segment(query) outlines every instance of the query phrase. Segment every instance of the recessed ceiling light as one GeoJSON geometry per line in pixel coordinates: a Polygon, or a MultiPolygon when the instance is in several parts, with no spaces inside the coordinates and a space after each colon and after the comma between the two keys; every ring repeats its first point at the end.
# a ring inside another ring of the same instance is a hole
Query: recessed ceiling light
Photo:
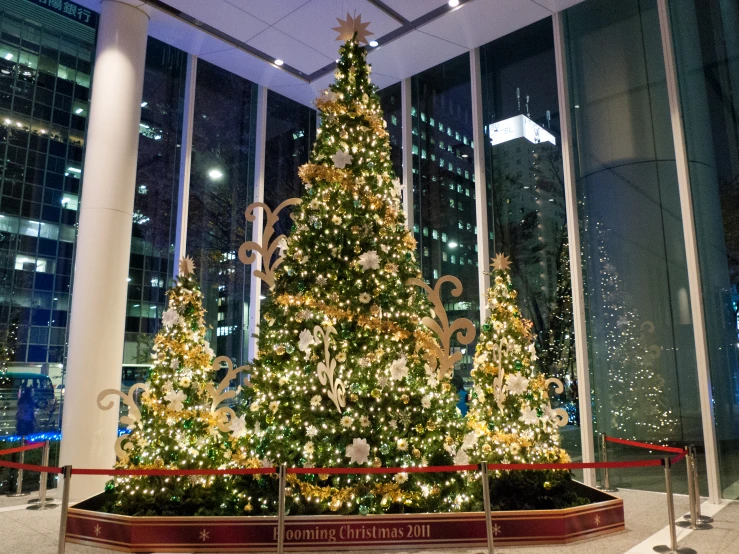
{"type": "Polygon", "coordinates": [[[214,168],[215,169],[211,169],[208,173],[209,178],[212,180],[217,180],[223,177],[223,173],[219,170],[214,168]]]}
{"type": "Polygon", "coordinates": [[[278,66],[282,66],[284,63],[284,61],[280,59],[275,59],[274,63],[278,66]]]}
{"type": "Polygon", "coordinates": [[[11,60],[13,58],[13,54],[9,53],[8,52],[5,56],[6,61],[7,60],[11,60]]]}
{"type": "Polygon", "coordinates": [[[143,101],[141,104],[141,106],[142,108],[147,106],[148,104],[148,102],[147,101],[143,101]]]}
{"type": "Polygon", "coordinates": [[[82,108],[78,108],[75,110],[75,114],[79,114],[78,115],[82,113],[83,111],[83,109],[82,108]]]}
{"type": "Polygon", "coordinates": [[[453,8],[458,6],[460,2],[458,1],[460,0],[449,0],[448,5],[453,8]]]}
{"type": "Polygon", "coordinates": [[[377,41],[373,40],[374,41],[370,41],[369,44],[370,47],[377,47],[379,43],[377,41]]]}

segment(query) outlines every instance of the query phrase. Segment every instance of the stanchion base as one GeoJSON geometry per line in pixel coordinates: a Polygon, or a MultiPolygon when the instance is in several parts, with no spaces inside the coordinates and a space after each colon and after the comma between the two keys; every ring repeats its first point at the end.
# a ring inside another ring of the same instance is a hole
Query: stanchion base
{"type": "Polygon", "coordinates": [[[16,497],[20,497],[29,496],[30,493],[27,493],[24,492],[20,493],[10,493],[5,496],[13,498],[16,497]]]}
{"type": "Polygon", "coordinates": [[[32,505],[27,507],[26,509],[29,510],[36,510],[40,511],[44,510],[51,509],[58,507],[58,504],[47,503],[43,505],[39,504],[32,505]]]}
{"type": "Polygon", "coordinates": [[[653,548],[654,552],[669,554],[697,554],[697,551],[691,548],[687,547],[680,547],[676,550],[671,550],[669,546],[665,545],[660,545],[653,548]]]}
{"type": "MultiPolygon", "coordinates": [[[[98,511],[103,498],[99,495],[69,508],[66,532],[67,542],[127,552],[273,552],[277,544],[277,516],[191,517],[175,517],[125,516],[98,511]]],[[[288,516],[285,521],[284,546],[290,552],[360,550],[482,548],[487,545],[485,512],[431,513],[354,516],[325,515],[307,516],[288,516]]],[[[591,499],[591,504],[564,509],[492,512],[492,520],[495,546],[564,544],[625,530],[623,500],[578,483],[578,494],[591,499]]]]}
{"type": "Polygon", "coordinates": [[[708,530],[713,528],[713,526],[707,523],[697,522],[695,527],[692,527],[690,521],[683,520],[683,521],[676,522],[676,526],[683,528],[690,528],[694,530],[708,530]]]}
{"type": "Polygon", "coordinates": [[[596,488],[601,491],[604,492],[609,493],[614,492],[618,492],[619,489],[616,487],[609,488],[607,489],[601,486],[597,486],[596,488]]]}
{"type": "MultiPolygon", "coordinates": [[[[712,517],[706,516],[701,515],[696,518],[697,522],[702,523],[713,523],[714,519],[712,517]]],[[[682,519],[689,520],[690,520],[690,514],[685,514],[682,519]]]]}
{"type": "MultiPolygon", "coordinates": [[[[35,498],[28,500],[28,504],[36,504],[40,502],[40,499],[36,498],[35,498]]],[[[46,497],[46,502],[52,502],[56,499],[53,497],[46,497]]]]}

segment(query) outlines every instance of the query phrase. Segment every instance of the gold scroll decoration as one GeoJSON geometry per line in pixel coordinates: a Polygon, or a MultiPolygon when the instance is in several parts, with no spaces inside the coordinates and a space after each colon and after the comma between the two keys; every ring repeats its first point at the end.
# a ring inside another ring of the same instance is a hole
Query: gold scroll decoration
{"type": "Polygon", "coordinates": [[[328,325],[325,331],[320,326],[316,325],[313,332],[314,339],[317,343],[322,341],[324,346],[324,356],[325,360],[318,363],[317,370],[319,380],[321,385],[328,386],[327,396],[332,400],[340,414],[345,406],[345,387],[342,380],[334,378],[336,364],[336,360],[332,359],[329,351],[330,341],[330,336],[337,333],[333,326],[328,325]]]}
{"type": "MultiPolygon", "coordinates": [[[[556,408],[554,411],[557,417],[557,426],[562,427],[567,426],[569,417],[568,413],[562,408],[556,408]]],[[[560,394],[564,391],[564,387],[562,382],[557,378],[548,378],[545,382],[547,389],[551,384],[555,384],[555,393],[560,394]]],[[[551,400],[550,402],[550,409],[551,407],[551,400]]]]}
{"type": "MultiPolygon", "coordinates": [[[[439,340],[440,345],[435,343],[423,345],[428,349],[424,357],[433,372],[438,370],[438,379],[442,381],[453,369],[454,364],[462,358],[462,352],[451,353],[451,341],[455,334],[459,344],[468,345],[474,340],[476,332],[473,324],[469,319],[463,318],[456,319],[450,326],[447,314],[441,299],[441,289],[445,283],[450,282],[454,287],[451,292],[452,296],[459,297],[463,290],[460,280],[456,277],[447,275],[438,279],[433,289],[422,280],[417,278],[411,278],[406,283],[410,285],[415,285],[425,290],[433,305],[434,318],[427,316],[423,317],[422,322],[425,326],[435,333],[439,340]]],[[[417,344],[417,350],[421,348],[422,344],[417,344]]]]}
{"type": "Polygon", "coordinates": [[[246,220],[253,223],[256,219],[256,210],[260,208],[264,210],[266,218],[261,244],[253,241],[248,241],[242,244],[238,253],[239,258],[245,265],[252,264],[257,258],[256,252],[261,254],[264,270],[256,269],[253,274],[269,285],[271,290],[274,286],[274,273],[284,259],[283,255],[273,261],[274,252],[279,246],[281,241],[286,238],[283,233],[273,238],[275,232],[274,225],[279,221],[279,214],[285,207],[300,204],[301,198],[291,198],[284,201],[273,212],[264,202],[256,202],[249,205],[245,211],[246,220]]]}
{"type": "MultiPolygon", "coordinates": [[[[225,376],[216,389],[211,382],[206,387],[206,391],[211,398],[211,413],[216,417],[218,429],[224,432],[230,431],[230,422],[237,417],[232,407],[227,406],[218,406],[225,401],[234,398],[237,394],[237,390],[232,390],[226,391],[231,381],[235,379],[241,371],[249,368],[249,366],[241,366],[234,369],[232,361],[226,356],[220,356],[215,358],[212,364],[212,368],[214,373],[221,369],[221,364],[225,363],[228,369],[225,376]]],[[[247,386],[251,386],[250,382],[247,386]]]]}
{"type": "MultiPolygon", "coordinates": [[[[130,430],[141,420],[141,412],[134,398],[135,394],[138,390],[149,391],[149,385],[145,383],[136,383],[129,389],[127,394],[115,389],[107,389],[100,392],[97,398],[97,404],[99,409],[106,411],[112,408],[115,403],[111,400],[107,404],[103,404],[103,400],[110,395],[119,396],[124,404],[128,407],[128,414],[121,416],[119,421],[123,424],[130,430]]],[[[115,446],[116,457],[123,462],[127,461],[129,457],[129,451],[133,449],[133,444],[129,442],[130,434],[123,434],[116,439],[115,446]]]]}
{"type": "Polygon", "coordinates": [[[503,411],[503,403],[507,394],[507,386],[505,383],[505,373],[503,360],[508,354],[509,349],[507,340],[504,336],[498,344],[494,344],[491,354],[494,366],[498,368],[498,375],[493,379],[494,398],[500,410],[503,411]]]}

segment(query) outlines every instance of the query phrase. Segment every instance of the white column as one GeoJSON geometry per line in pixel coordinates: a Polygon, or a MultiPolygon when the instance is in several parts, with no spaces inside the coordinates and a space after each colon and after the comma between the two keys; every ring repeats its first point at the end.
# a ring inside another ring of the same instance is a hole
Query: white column
{"type": "Polygon", "coordinates": [[[490,276],[489,271],[490,255],[489,250],[487,204],[485,162],[485,142],[482,99],[480,55],[479,47],[470,51],[470,65],[472,109],[472,138],[474,145],[473,152],[475,179],[475,196],[477,231],[479,290],[480,325],[482,325],[489,315],[487,307],[487,292],[490,287],[490,276]]]}
{"type": "Polygon", "coordinates": [[[410,78],[406,78],[401,81],[401,126],[402,138],[401,142],[402,150],[402,184],[406,187],[403,196],[403,207],[406,217],[406,226],[411,233],[413,232],[414,216],[413,205],[414,201],[413,186],[413,167],[412,144],[412,97],[411,93],[412,87],[410,78]]]}
{"type": "MultiPolygon", "coordinates": [[[[254,188],[254,202],[264,202],[265,158],[268,89],[259,85],[257,96],[257,107],[255,157],[254,188]]],[[[254,276],[254,272],[262,268],[262,258],[258,252],[254,252],[255,259],[251,266],[250,295],[248,334],[248,361],[255,359],[257,348],[257,341],[254,336],[258,331],[260,318],[261,292],[262,280],[254,276]]],[[[260,209],[256,211],[256,218],[252,225],[252,240],[258,244],[262,242],[264,219],[264,210],[260,209]]]]}
{"type": "Polygon", "coordinates": [[[189,206],[190,175],[191,171],[192,145],[195,94],[196,90],[197,62],[197,57],[188,53],[185,83],[183,118],[180,159],[178,199],[178,205],[173,276],[177,278],[179,271],[179,260],[186,255],[187,229],[189,206]]]}
{"type": "Polygon", "coordinates": [[[721,503],[721,492],[710,370],[702,289],[690,178],[687,150],[680,102],[670,18],[667,0],[658,0],[658,8],[662,43],[675,152],[683,231],[686,254],[692,321],[695,346],[704,443],[706,458],[706,468],[710,501],[715,504],[721,503]]]}
{"type": "MultiPolygon", "coordinates": [[[[83,174],[83,181],[75,264],[61,444],[61,464],[92,468],[110,468],[115,461],[114,446],[118,422],[118,408],[101,412],[96,403],[97,395],[105,389],[120,389],[128,277],[141,107],[147,37],[148,17],[144,11],[114,0],[103,0],[101,8],[83,174]]],[[[76,499],[101,493],[107,476],[78,478],[72,481],[71,496],[76,499]]]]}
{"type": "MultiPolygon", "coordinates": [[[[595,462],[590,376],[584,296],[578,213],[571,119],[571,107],[569,93],[563,20],[562,13],[555,13],[553,17],[555,56],[559,102],[566,212],[569,248],[576,357],[576,367],[578,383],[582,462],[595,462]]],[[[595,487],[596,481],[595,470],[584,470],[584,484],[595,487]]]]}

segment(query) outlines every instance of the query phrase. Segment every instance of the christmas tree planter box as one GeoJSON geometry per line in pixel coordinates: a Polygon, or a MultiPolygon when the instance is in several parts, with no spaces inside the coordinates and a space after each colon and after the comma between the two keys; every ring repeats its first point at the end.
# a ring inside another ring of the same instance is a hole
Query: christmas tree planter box
{"type": "MultiPolygon", "coordinates": [[[[103,494],[70,507],[65,539],[70,542],[128,552],[268,552],[275,551],[277,544],[277,516],[209,517],[133,517],[99,512],[103,494]]],[[[407,514],[355,516],[288,516],[285,525],[285,550],[292,551],[383,549],[481,547],[486,545],[485,517],[483,512],[407,514]]],[[[567,509],[493,512],[493,527],[496,545],[559,544],[625,530],[623,500],[578,483],[579,495],[591,500],[591,504],[567,509]]]]}

